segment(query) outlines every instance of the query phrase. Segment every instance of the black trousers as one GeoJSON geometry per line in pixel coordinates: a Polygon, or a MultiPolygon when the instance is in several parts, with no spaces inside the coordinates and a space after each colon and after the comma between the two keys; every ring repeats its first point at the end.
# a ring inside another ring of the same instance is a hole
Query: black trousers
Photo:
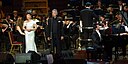
{"type": "Polygon", "coordinates": [[[65,35],[64,37],[64,41],[62,43],[62,50],[69,50],[71,47],[71,40],[69,35],[65,35]]]}
{"type": "Polygon", "coordinates": [[[105,61],[112,60],[112,49],[114,45],[114,42],[109,39],[110,38],[106,38],[105,40],[104,38],[104,59],[105,61]]]}
{"type": "Polygon", "coordinates": [[[122,55],[125,56],[126,56],[126,51],[127,41],[128,41],[126,37],[124,36],[123,36],[119,38],[119,42],[118,47],[121,47],[122,49],[122,55]]]}
{"type": "Polygon", "coordinates": [[[82,36],[81,34],[82,39],[87,39],[92,38],[90,36],[92,35],[93,29],[83,29],[83,31],[82,36]]]}
{"type": "Polygon", "coordinates": [[[55,34],[52,36],[51,45],[51,50],[52,50],[54,54],[60,55],[61,51],[61,41],[59,36],[55,34]]]}
{"type": "Polygon", "coordinates": [[[2,44],[3,42],[6,49],[6,51],[10,51],[10,44],[11,46],[9,37],[8,32],[5,32],[1,35],[2,37],[1,36],[2,44]]]}

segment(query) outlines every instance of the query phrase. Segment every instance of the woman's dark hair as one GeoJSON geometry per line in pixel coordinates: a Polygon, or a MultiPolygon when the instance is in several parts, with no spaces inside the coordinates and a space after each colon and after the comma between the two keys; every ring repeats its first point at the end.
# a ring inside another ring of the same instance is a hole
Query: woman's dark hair
{"type": "Polygon", "coordinates": [[[30,13],[26,13],[24,17],[24,20],[27,20],[26,15],[29,14],[32,16],[32,14],[30,13]]]}

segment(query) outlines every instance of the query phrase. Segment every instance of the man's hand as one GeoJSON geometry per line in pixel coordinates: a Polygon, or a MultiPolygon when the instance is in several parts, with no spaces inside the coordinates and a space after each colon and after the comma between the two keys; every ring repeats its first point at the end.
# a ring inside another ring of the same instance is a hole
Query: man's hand
{"type": "Polygon", "coordinates": [[[50,37],[47,38],[49,42],[51,39],[50,37]]]}
{"type": "Polygon", "coordinates": [[[61,40],[65,39],[63,38],[65,37],[61,36],[61,40]]]}

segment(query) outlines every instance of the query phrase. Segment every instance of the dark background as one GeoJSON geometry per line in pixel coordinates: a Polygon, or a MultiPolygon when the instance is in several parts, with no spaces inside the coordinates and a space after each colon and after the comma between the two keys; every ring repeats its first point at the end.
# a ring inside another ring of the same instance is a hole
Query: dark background
{"type": "MultiPolygon", "coordinates": [[[[67,8],[67,4],[71,4],[73,7],[73,5],[76,6],[82,6],[82,2],[81,4],[82,0],[48,0],[49,8],[51,9],[55,8],[59,10],[62,10],[67,8]]],[[[12,12],[14,10],[23,11],[22,8],[23,3],[21,2],[24,0],[2,0],[2,7],[4,10],[4,11],[8,12],[12,12]]],[[[107,5],[111,3],[113,4],[117,4],[117,1],[119,0],[101,0],[102,2],[102,3],[107,5]]],[[[88,1],[92,3],[92,4],[96,4],[97,0],[84,0],[86,3],[88,1]]],[[[122,0],[127,3],[128,3],[128,0],[122,0]]]]}

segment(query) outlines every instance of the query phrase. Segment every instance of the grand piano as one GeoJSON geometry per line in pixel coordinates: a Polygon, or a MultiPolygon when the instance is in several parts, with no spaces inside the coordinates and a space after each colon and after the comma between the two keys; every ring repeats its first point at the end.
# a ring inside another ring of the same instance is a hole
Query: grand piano
{"type": "Polygon", "coordinates": [[[114,60],[115,59],[116,61],[119,57],[119,53],[117,52],[119,52],[118,48],[120,47],[122,50],[122,55],[125,56],[126,54],[126,46],[128,43],[127,44],[128,40],[128,32],[125,32],[127,31],[123,28],[117,29],[115,27],[111,27],[109,28],[105,30],[104,29],[103,36],[103,41],[104,45],[105,57],[106,58],[110,60],[112,60],[112,54],[116,55],[115,56],[114,60]],[[115,50],[112,49],[115,48],[115,50]],[[114,50],[114,54],[113,52],[114,50]]]}

